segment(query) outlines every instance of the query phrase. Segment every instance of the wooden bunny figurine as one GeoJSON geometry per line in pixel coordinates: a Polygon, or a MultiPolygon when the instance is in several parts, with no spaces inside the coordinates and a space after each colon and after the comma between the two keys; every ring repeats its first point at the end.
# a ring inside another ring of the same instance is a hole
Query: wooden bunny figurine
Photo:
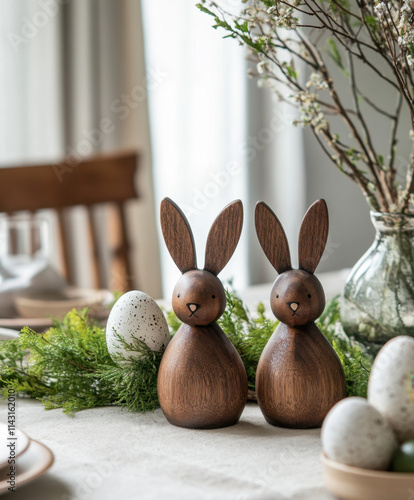
{"type": "Polygon", "coordinates": [[[229,426],[237,423],[246,404],[248,387],[245,367],[235,348],[216,322],[225,310],[226,298],[223,286],[217,276],[230,259],[238,243],[242,228],[243,218],[243,209],[241,201],[236,201],[227,206],[218,216],[209,231],[205,254],[204,270],[197,269],[195,246],[191,229],[185,216],[179,208],[172,200],[165,198],[161,204],[161,226],[166,245],[175,263],[183,274],[174,288],[172,302],[173,311],[183,323],[169,344],[163,357],[159,370],[157,388],[160,405],[169,423],[182,427],[206,429],[229,426]]]}
{"type": "Polygon", "coordinates": [[[322,256],[326,243],[328,232],[328,214],[326,202],[320,199],[309,208],[302,222],[299,237],[299,269],[292,269],[288,243],[283,227],[271,209],[262,201],[256,204],[255,221],[257,236],[266,256],[279,274],[272,288],[270,301],[272,310],[280,322],[261,355],[256,373],[256,391],[258,402],[267,422],[273,425],[294,428],[309,428],[320,427],[326,415],[335,403],[347,396],[344,371],[336,353],[314,322],[324,312],[325,298],[321,283],[313,274],[322,256]]]}

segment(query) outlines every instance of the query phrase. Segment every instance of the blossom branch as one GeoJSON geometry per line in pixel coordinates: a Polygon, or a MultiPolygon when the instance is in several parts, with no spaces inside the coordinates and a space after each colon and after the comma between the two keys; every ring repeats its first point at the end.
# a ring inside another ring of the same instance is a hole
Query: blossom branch
{"type": "Polygon", "coordinates": [[[299,122],[310,127],[322,149],[343,173],[359,185],[373,209],[385,212],[409,211],[414,189],[414,152],[406,174],[405,187],[395,185],[397,173],[395,167],[400,117],[405,108],[411,116],[411,128],[414,135],[414,7],[411,0],[356,0],[356,4],[349,4],[344,0],[330,0],[324,3],[317,0],[254,0],[237,16],[227,13],[214,2],[215,8],[222,18],[204,7],[200,8],[215,18],[215,27],[224,28],[231,36],[250,48],[258,65],[258,76],[273,86],[280,98],[300,109],[302,116],[299,122]],[[359,80],[368,72],[397,92],[398,98],[394,111],[388,109],[387,105],[361,91],[359,80]],[[378,151],[361,100],[390,124],[388,156],[384,156],[378,151]],[[352,107],[347,102],[348,96],[335,82],[322,45],[326,43],[328,33],[329,55],[349,81],[352,100],[352,107]],[[328,120],[330,114],[338,115],[350,130],[351,145],[344,144],[337,134],[332,134],[328,120]],[[291,96],[283,95],[276,89],[279,84],[291,90],[291,96]],[[303,68],[311,72],[305,78],[299,71],[303,68]],[[358,60],[362,66],[355,66],[358,60]]]}

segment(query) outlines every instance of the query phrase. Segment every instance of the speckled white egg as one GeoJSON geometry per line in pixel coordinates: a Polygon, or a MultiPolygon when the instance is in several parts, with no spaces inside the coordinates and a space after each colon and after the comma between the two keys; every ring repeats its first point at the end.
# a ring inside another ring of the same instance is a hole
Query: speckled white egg
{"type": "Polygon", "coordinates": [[[123,358],[138,357],[141,355],[133,351],[127,351],[117,337],[116,334],[122,337],[129,344],[133,343],[134,337],[142,341],[153,351],[160,351],[166,347],[170,339],[169,329],[163,313],[155,301],[149,296],[143,292],[139,291],[130,291],[121,296],[113,307],[108,318],[106,329],[106,340],[109,353],[114,360],[118,354],[122,354],[123,358]]]}
{"type": "Polygon", "coordinates": [[[367,400],[359,397],[350,397],[342,400],[333,407],[325,419],[322,428],[322,446],[327,457],[335,461],[348,465],[370,469],[386,470],[397,446],[397,440],[391,427],[379,411],[369,404],[367,400]]]}
{"type": "Polygon", "coordinates": [[[398,336],[387,342],[377,355],[372,368],[368,386],[368,401],[383,414],[392,426],[398,438],[402,442],[407,440],[414,439],[414,338],[407,336],[398,336]]]}

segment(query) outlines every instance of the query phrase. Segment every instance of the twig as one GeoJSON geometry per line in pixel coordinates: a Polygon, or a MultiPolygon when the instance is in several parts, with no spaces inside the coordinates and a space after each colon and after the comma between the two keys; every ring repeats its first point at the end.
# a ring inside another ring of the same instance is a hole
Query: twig
{"type": "Polygon", "coordinates": [[[381,172],[376,171],[379,164],[378,158],[374,149],[370,132],[362,113],[361,113],[356,85],[354,63],[351,55],[348,52],[348,57],[350,72],[351,91],[357,116],[363,128],[367,145],[367,152],[369,156],[369,161],[370,169],[375,179],[376,184],[380,190],[380,196],[386,198],[386,203],[384,206],[388,212],[390,206],[393,202],[391,192],[383,176],[381,176],[381,172]]]}

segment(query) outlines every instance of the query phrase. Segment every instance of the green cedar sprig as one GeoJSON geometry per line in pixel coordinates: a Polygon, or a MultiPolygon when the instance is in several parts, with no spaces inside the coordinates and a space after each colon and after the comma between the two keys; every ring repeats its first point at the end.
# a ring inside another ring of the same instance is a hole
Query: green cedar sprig
{"type": "MultiPolygon", "coordinates": [[[[238,351],[244,363],[248,377],[249,389],[254,391],[256,370],[260,356],[267,342],[280,322],[270,318],[266,313],[263,303],[258,304],[255,314],[251,314],[240,298],[233,292],[226,290],[227,306],[224,314],[218,321],[219,325],[230,339],[238,351]]],[[[363,347],[350,339],[342,329],[340,321],[340,307],[338,297],[328,301],[323,314],[316,323],[331,344],[338,355],[343,366],[346,378],[348,396],[360,396],[366,398],[369,375],[372,364],[372,360],[363,347]]],[[[173,312],[169,312],[167,317],[172,333],[176,332],[180,324],[173,312]]]]}
{"type": "Polygon", "coordinates": [[[117,364],[110,356],[106,345],[105,330],[89,319],[86,310],[79,312],[73,310],[65,316],[62,322],[55,322],[54,326],[45,334],[41,335],[28,328],[24,328],[16,340],[2,342],[0,349],[0,385],[7,389],[12,388],[16,393],[41,400],[47,409],[62,408],[65,413],[71,414],[77,411],[98,406],[119,405],[134,411],[144,411],[159,407],[156,389],[157,374],[162,354],[152,351],[137,338],[132,344],[127,344],[123,339],[119,339],[128,350],[140,353],[140,360],[127,359],[124,364],[117,364]]]}
{"type": "Polygon", "coordinates": [[[346,378],[347,392],[347,396],[358,396],[366,398],[368,382],[373,360],[363,345],[351,340],[346,334],[341,326],[340,317],[340,308],[338,298],[335,298],[328,302],[322,315],[316,323],[325,336],[332,345],[338,356],[343,366],[346,378]]]}
{"type": "MultiPolygon", "coordinates": [[[[152,352],[141,340],[135,338],[130,345],[118,335],[118,341],[131,355],[124,359],[120,353],[112,360],[106,345],[105,330],[88,318],[86,309],[79,312],[72,310],[61,322],[55,321],[54,326],[44,334],[39,334],[28,328],[23,328],[17,340],[0,341],[0,384],[6,396],[9,388],[21,395],[41,400],[47,409],[62,408],[65,413],[72,414],[77,411],[99,406],[118,405],[133,411],[153,410],[159,406],[156,387],[158,370],[163,352],[152,352]],[[131,357],[136,353],[140,354],[138,358],[131,357]]],[[[266,316],[263,304],[259,304],[255,313],[251,314],[237,295],[227,291],[227,308],[218,322],[240,354],[247,370],[249,389],[254,390],[256,367],[262,351],[279,322],[266,316]]],[[[347,380],[348,395],[357,395],[365,397],[371,361],[361,348],[349,340],[340,328],[338,299],[328,303],[324,313],[317,324],[334,347],[343,364],[347,380]]],[[[166,314],[172,336],[181,324],[172,311],[166,314]]]]}

